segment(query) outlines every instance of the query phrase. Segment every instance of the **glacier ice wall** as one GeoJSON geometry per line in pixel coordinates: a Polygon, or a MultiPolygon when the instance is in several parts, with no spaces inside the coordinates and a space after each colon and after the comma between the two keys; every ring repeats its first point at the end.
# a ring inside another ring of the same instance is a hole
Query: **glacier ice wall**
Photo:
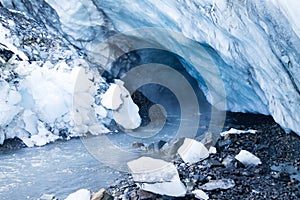
{"type": "MultiPolygon", "coordinates": [[[[77,11],[86,7],[92,17],[101,10],[111,22],[116,30],[123,32],[144,27],[160,27],[180,32],[185,36],[201,43],[209,45],[215,52],[224,63],[218,65],[226,89],[227,103],[227,109],[233,111],[269,114],[285,129],[300,133],[300,115],[299,108],[300,101],[299,56],[300,34],[299,29],[300,25],[297,16],[297,9],[300,4],[296,1],[207,1],[206,0],[198,1],[189,0],[183,1],[175,1],[169,0],[161,2],[153,1],[95,1],[91,2],[83,1],[81,6],[77,3],[77,11]]],[[[66,9],[62,12],[58,12],[59,17],[65,19],[65,26],[77,22],[68,17],[70,12],[74,12],[74,6],[71,10],[66,9]]],[[[54,0],[47,1],[56,11],[61,6],[54,0]]],[[[80,30],[88,28],[80,26],[80,30]]],[[[86,18],[79,19],[87,22],[86,18]]],[[[71,1],[68,5],[74,5],[71,1]]],[[[75,33],[71,31],[69,35],[75,33]]]]}
{"type": "MultiPolygon", "coordinates": [[[[23,141],[28,147],[37,146],[41,146],[61,138],[67,138],[81,136],[89,132],[93,135],[110,132],[104,125],[110,123],[112,117],[110,117],[112,110],[103,108],[100,100],[106,98],[111,101],[112,96],[104,97],[103,93],[112,85],[104,83],[104,79],[90,68],[88,64],[79,53],[62,35],[58,29],[54,31],[41,22],[38,22],[24,12],[3,8],[0,3],[0,94],[0,145],[7,139],[17,137],[23,141]]],[[[133,126],[139,126],[140,120],[138,113],[138,108],[133,102],[125,87],[122,91],[121,101],[118,110],[114,112],[114,117],[122,112],[122,117],[118,117],[118,120],[131,119],[132,124],[118,123],[123,127],[129,129],[133,126]],[[129,108],[135,108],[135,110],[131,109],[128,113],[129,108]],[[135,117],[127,116],[130,114],[135,117]]]]}
{"type": "MultiPolygon", "coordinates": [[[[8,8],[20,10],[35,19],[44,23],[47,28],[60,32],[66,40],[87,54],[103,40],[116,32],[122,32],[149,27],[157,27],[179,32],[184,36],[204,45],[208,46],[218,68],[226,91],[227,103],[227,110],[238,112],[247,112],[269,114],[287,131],[292,130],[300,135],[300,81],[299,77],[300,71],[299,61],[300,45],[300,21],[298,15],[299,2],[273,0],[238,1],[222,0],[217,1],[199,0],[187,0],[175,1],[171,0],[159,1],[152,1],[122,0],[118,1],[104,0],[83,0],[79,1],[71,0],[63,3],[56,0],[15,1],[7,0],[2,0],[2,5],[8,8]]],[[[186,66],[189,73],[195,77],[199,77],[199,72],[192,66],[186,66]]],[[[105,58],[98,58],[97,64],[105,63],[105,58]]],[[[203,88],[202,82],[198,84],[203,88]]],[[[209,101],[209,95],[206,94],[209,101]]]]}

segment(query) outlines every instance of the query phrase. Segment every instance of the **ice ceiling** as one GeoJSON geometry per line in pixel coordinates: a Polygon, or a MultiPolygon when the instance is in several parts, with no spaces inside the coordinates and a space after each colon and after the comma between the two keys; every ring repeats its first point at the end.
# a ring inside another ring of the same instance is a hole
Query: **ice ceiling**
{"type": "MultiPolygon", "coordinates": [[[[78,1],[73,0],[67,1],[47,0],[21,1],[1,0],[2,5],[14,13],[18,12],[39,23],[39,28],[46,32],[60,38],[62,43],[70,49],[69,54],[78,54],[80,58],[84,58],[95,66],[102,66],[105,70],[118,74],[122,68],[115,72],[114,65],[105,65],[107,57],[96,54],[101,46],[102,53],[107,51],[102,45],[103,41],[116,34],[122,33],[127,36],[115,39],[112,43],[108,42],[106,47],[110,47],[110,54],[119,55],[132,49],[132,43],[128,42],[128,38],[134,37],[137,45],[147,43],[166,50],[181,49],[181,62],[191,76],[198,80],[199,86],[203,91],[208,101],[214,105],[214,99],[211,95],[212,91],[217,94],[220,92],[213,83],[209,84],[202,79],[207,76],[197,66],[209,61],[204,60],[200,63],[185,62],[197,56],[197,44],[206,50],[218,71],[218,76],[224,85],[226,100],[226,111],[259,113],[273,116],[274,120],[282,126],[287,132],[293,131],[300,135],[300,81],[299,77],[300,71],[300,21],[298,16],[300,4],[298,1],[278,1],[274,0],[258,1],[225,1],[192,0],[140,1],[124,0],[120,1],[98,0],[93,1],[85,0],[78,1]],[[180,37],[163,38],[160,31],[152,31],[150,36],[146,34],[135,34],[151,28],[181,35],[194,43],[182,43],[180,37]],[[166,47],[165,43],[174,45],[166,47]]],[[[10,124],[16,115],[28,115],[48,123],[47,113],[40,113],[45,108],[24,109],[17,105],[21,100],[11,103],[13,107],[10,117],[2,120],[2,126],[10,124]]],[[[16,44],[8,30],[14,29],[19,22],[15,18],[10,28],[3,26],[3,30],[7,31],[7,37],[1,37],[1,44],[6,44],[6,48],[20,55],[19,50],[25,52],[29,61],[34,53],[28,53],[28,49],[16,44]],[[9,43],[16,47],[10,48],[9,43]]],[[[60,60],[52,56],[51,64],[47,65],[50,71],[44,72],[40,69],[34,69],[30,71],[22,95],[26,95],[26,88],[31,87],[29,82],[35,78],[34,73],[49,74],[49,81],[59,82],[59,75],[54,75],[51,68],[56,64],[53,60],[60,60]]],[[[67,63],[69,68],[61,73],[62,78],[71,77],[72,67],[78,65],[78,61],[67,63]]],[[[2,91],[9,91],[11,83],[2,83],[2,91]]],[[[66,113],[52,113],[51,117],[58,118],[66,113]]],[[[61,129],[65,120],[61,118],[61,124],[55,126],[61,129]]],[[[66,106],[59,110],[67,110],[69,103],[61,103],[66,106]]],[[[44,62],[40,53],[38,48],[37,57],[44,62]]],[[[57,54],[66,54],[65,50],[58,50],[57,54]]],[[[55,83],[52,91],[60,90],[55,83]]],[[[35,123],[34,131],[41,127],[35,123]]],[[[35,92],[42,90],[35,86],[35,92]]],[[[16,38],[20,40],[20,35],[16,34],[16,38]]],[[[52,118],[49,123],[55,123],[52,118]]],[[[40,75],[41,83],[44,78],[40,75]]],[[[130,54],[128,60],[132,61],[130,54]]],[[[29,131],[30,125],[25,129],[29,131]]],[[[147,55],[142,58],[147,60],[147,55]]],[[[69,91],[69,87],[64,89],[69,91]]]]}

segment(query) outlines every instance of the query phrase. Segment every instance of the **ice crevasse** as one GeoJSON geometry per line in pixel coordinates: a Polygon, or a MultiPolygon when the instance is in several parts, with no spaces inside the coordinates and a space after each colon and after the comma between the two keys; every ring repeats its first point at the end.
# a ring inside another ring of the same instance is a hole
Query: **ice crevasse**
{"type": "MultiPolygon", "coordinates": [[[[69,46],[74,46],[89,56],[89,51],[113,33],[125,33],[132,30],[151,27],[175,31],[207,48],[219,71],[225,90],[227,106],[226,111],[260,113],[270,115],[287,131],[293,131],[300,134],[300,53],[300,27],[299,10],[300,4],[297,0],[283,1],[276,0],[254,1],[227,1],[189,0],[175,1],[171,0],[159,1],[135,1],[130,0],[112,1],[108,0],[100,1],[92,1],[88,0],[61,2],[55,0],[35,1],[17,1],[1,0],[3,7],[20,11],[29,17],[42,23],[51,32],[57,32],[69,46]],[[37,9],[28,9],[33,6],[37,9]]],[[[1,123],[7,123],[16,113],[20,113],[21,98],[11,89],[4,98],[8,98],[15,95],[16,102],[11,102],[10,118],[4,119],[0,118],[1,123]]],[[[191,66],[183,62],[184,66],[189,73],[199,81],[199,86],[204,92],[208,100],[211,101],[209,92],[201,79],[201,75],[196,66],[191,66]]],[[[187,47],[184,57],[194,56],[192,46],[190,52],[187,47]]],[[[105,58],[100,57],[95,60],[96,64],[106,63],[105,58]]],[[[31,109],[31,112],[38,113],[38,118],[44,122],[42,113],[31,109]]],[[[7,84],[3,83],[0,90],[9,90],[7,84]]],[[[53,116],[56,120],[65,114],[57,113],[58,118],[53,116]]],[[[74,70],[73,68],[63,72],[67,74],[74,70]]],[[[102,106],[98,110],[110,110],[102,106]]],[[[102,118],[112,118],[111,114],[102,118]]],[[[127,48],[121,45],[120,49],[127,48]]],[[[64,106],[60,110],[65,110],[64,106]]]]}

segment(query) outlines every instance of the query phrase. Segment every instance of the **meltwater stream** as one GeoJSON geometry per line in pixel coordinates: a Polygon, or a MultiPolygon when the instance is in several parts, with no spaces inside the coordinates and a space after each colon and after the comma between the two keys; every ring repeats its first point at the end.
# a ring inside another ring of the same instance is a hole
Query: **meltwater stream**
{"type": "MultiPolygon", "coordinates": [[[[92,141],[100,141],[97,145],[97,149],[102,153],[100,160],[85,145],[83,140],[74,138],[68,141],[59,141],[40,147],[26,148],[15,150],[0,150],[0,199],[6,200],[17,199],[37,199],[43,194],[55,194],[57,198],[62,199],[66,198],[69,194],[81,188],[85,188],[95,192],[102,188],[113,184],[118,180],[127,175],[125,172],[120,171],[115,167],[116,165],[125,166],[129,158],[113,159],[112,156],[118,156],[113,154],[105,144],[101,142],[101,137],[106,137],[110,142],[109,147],[114,146],[133,153],[137,158],[145,153],[132,147],[133,142],[140,142],[148,146],[153,142],[157,142],[161,140],[168,141],[175,137],[176,131],[181,120],[193,121],[190,119],[183,119],[175,113],[169,115],[163,129],[157,134],[151,137],[143,138],[133,137],[131,133],[118,133],[110,134],[94,139],[90,137],[92,141]],[[110,162],[118,162],[116,163],[108,163],[110,162]]],[[[201,114],[198,134],[204,133],[210,118],[205,114],[201,114]]],[[[152,130],[143,129],[144,133],[151,132],[152,130]]],[[[173,111],[178,109],[173,108],[173,111]]]]}
{"type": "Polygon", "coordinates": [[[117,178],[121,178],[122,174],[110,168],[105,166],[95,159],[85,148],[80,139],[73,139],[66,142],[57,142],[42,147],[26,148],[12,151],[0,152],[0,200],[25,199],[37,199],[43,194],[55,194],[59,199],[63,199],[69,194],[79,189],[84,188],[90,189],[92,191],[96,191],[103,187],[113,184],[117,178]]]}
{"type": "MultiPolygon", "coordinates": [[[[72,139],[69,141],[59,141],[40,147],[26,148],[15,150],[0,151],[0,200],[23,199],[31,199],[36,200],[43,194],[55,194],[57,198],[62,199],[66,198],[69,194],[81,188],[85,188],[95,192],[102,188],[114,184],[119,179],[126,177],[126,173],[115,168],[116,165],[125,166],[129,158],[112,159],[113,153],[108,151],[110,149],[101,144],[97,146],[98,150],[104,152],[99,160],[92,152],[88,151],[81,139],[72,139]],[[113,163],[108,167],[110,161],[118,163],[113,163]]],[[[111,141],[111,145],[121,148],[126,151],[135,153],[137,159],[143,152],[133,148],[132,145],[133,142],[142,142],[147,146],[152,142],[156,142],[160,140],[168,141],[174,137],[171,133],[175,133],[179,120],[176,116],[172,116],[166,124],[164,129],[157,135],[152,138],[135,138],[125,133],[118,133],[105,136],[111,141]]],[[[90,138],[94,141],[98,141],[94,139],[90,138]]]]}

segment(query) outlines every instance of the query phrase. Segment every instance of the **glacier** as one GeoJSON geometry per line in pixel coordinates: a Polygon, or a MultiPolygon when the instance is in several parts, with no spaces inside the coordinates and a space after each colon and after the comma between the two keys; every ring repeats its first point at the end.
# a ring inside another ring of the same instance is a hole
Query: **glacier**
{"type": "MultiPolygon", "coordinates": [[[[217,1],[199,0],[132,1],[126,0],[115,1],[105,0],[71,0],[63,3],[56,0],[0,0],[1,21],[0,50],[7,53],[12,52],[13,56],[5,61],[5,56],[1,56],[1,95],[0,100],[1,144],[4,139],[15,137],[26,138],[37,134],[42,122],[53,135],[62,136],[66,131],[68,136],[81,135],[88,131],[98,134],[108,132],[106,126],[114,116],[113,111],[97,101],[112,84],[101,78],[99,68],[109,72],[114,75],[131,70],[126,67],[126,62],[135,62],[134,54],[128,54],[123,68],[118,67],[109,57],[115,58],[131,50],[131,37],[143,44],[155,43],[162,49],[171,49],[164,46],[159,31],[153,31],[150,38],[159,38],[152,41],[145,35],[129,35],[135,30],[141,30],[149,28],[161,29],[177,33],[206,49],[216,66],[225,90],[226,107],[218,107],[211,95],[211,91],[222,94],[214,84],[207,85],[203,80],[203,73],[196,66],[186,62],[185,58],[196,57],[194,46],[185,45],[180,60],[187,72],[197,80],[208,101],[217,108],[235,112],[245,112],[269,115],[287,132],[293,131],[300,135],[300,68],[299,64],[300,42],[300,21],[298,15],[300,5],[299,1],[275,0],[236,1],[222,0],[217,1]],[[97,121],[89,120],[90,110],[86,107],[78,109],[87,118],[83,126],[80,116],[71,110],[75,77],[82,68],[92,73],[92,86],[84,92],[84,97],[91,101],[96,111],[97,121]],[[103,42],[112,36],[120,33],[124,36],[103,46],[103,42]],[[97,88],[102,91],[93,97],[97,88]],[[75,114],[75,121],[70,120],[75,114]],[[33,118],[26,122],[25,118],[33,118]],[[45,92],[44,87],[50,89],[45,92]],[[47,98],[52,100],[49,104],[47,98]]],[[[128,128],[136,128],[141,121],[135,114],[135,122],[128,128]]],[[[173,44],[180,44],[181,40],[177,37],[173,44]]],[[[54,138],[48,132],[49,142],[54,138]]]]}

